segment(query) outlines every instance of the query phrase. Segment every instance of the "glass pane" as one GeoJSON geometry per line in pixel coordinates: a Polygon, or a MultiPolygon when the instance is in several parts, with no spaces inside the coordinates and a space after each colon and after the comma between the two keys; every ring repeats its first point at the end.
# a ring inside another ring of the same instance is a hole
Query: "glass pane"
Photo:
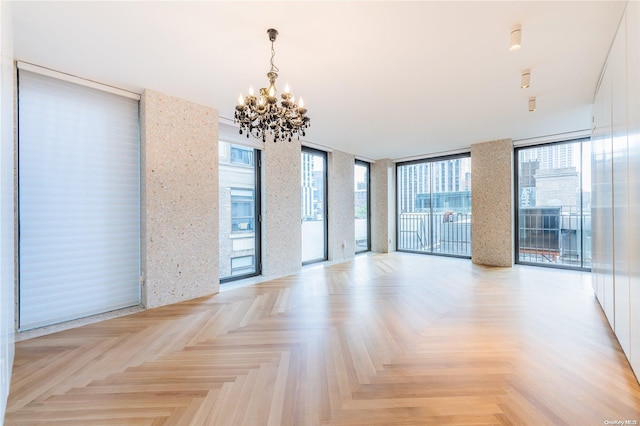
{"type": "Polygon", "coordinates": [[[398,165],[397,170],[398,200],[398,227],[397,250],[431,252],[431,223],[430,219],[431,183],[431,162],[422,162],[405,165],[398,165]]]}
{"type": "Polygon", "coordinates": [[[231,155],[231,163],[238,164],[253,165],[253,149],[241,146],[236,145],[232,145],[230,149],[231,155]]]}
{"type": "Polygon", "coordinates": [[[220,219],[219,246],[219,275],[221,280],[258,274],[257,265],[259,235],[256,231],[256,194],[258,190],[256,186],[256,165],[253,159],[257,153],[253,149],[220,141],[219,146],[219,215],[220,219]]]}
{"type": "Polygon", "coordinates": [[[462,157],[433,162],[433,171],[439,171],[440,181],[434,180],[437,184],[431,195],[431,204],[432,208],[431,215],[434,245],[433,252],[452,255],[471,256],[471,157],[462,157]]]}
{"type": "Polygon", "coordinates": [[[589,160],[590,142],[585,142],[584,148],[581,141],[566,143],[559,143],[519,149],[517,157],[518,167],[518,262],[560,265],[577,267],[590,266],[590,164],[589,160]],[[588,253],[588,259],[583,255],[588,253]]]}
{"type": "Polygon", "coordinates": [[[354,165],[354,203],[355,225],[355,249],[356,253],[370,250],[369,229],[369,163],[359,162],[354,165]]]}
{"type": "Polygon", "coordinates": [[[243,276],[251,273],[255,271],[255,265],[254,261],[256,256],[249,255],[251,256],[246,256],[231,258],[231,275],[235,277],[238,276],[243,276]]]}
{"type": "Polygon", "coordinates": [[[591,268],[592,263],[591,258],[591,247],[592,241],[591,232],[592,228],[591,223],[591,151],[592,149],[591,140],[584,140],[582,144],[581,161],[582,159],[581,178],[581,190],[582,198],[581,202],[582,208],[582,234],[581,238],[582,244],[582,267],[587,268],[591,268]]]}
{"type": "Polygon", "coordinates": [[[439,160],[435,159],[411,164],[399,165],[397,170],[398,188],[398,250],[470,257],[471,253],[471,160],[469,156],[439,160]]]}
{"type": "Polygon", "coordinates": [[[308,263],[327,259],[326,230],[326,210],[325,199],[326,177],[326,154],[319,151],[303,150],[301,156],[302,163],[301,172],[301,199],[302,237],[302,263],[308,263]]]}

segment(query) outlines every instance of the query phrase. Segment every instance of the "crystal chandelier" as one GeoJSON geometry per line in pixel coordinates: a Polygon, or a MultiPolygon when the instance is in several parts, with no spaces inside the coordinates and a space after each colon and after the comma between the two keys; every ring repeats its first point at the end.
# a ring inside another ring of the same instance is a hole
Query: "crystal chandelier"
{"type": "Polygon", "coordinates": [[[235,109],[235,121],[240,127],[239,134],[246,134],[247,138],[251,135],[265,142],[268,134],[272,136],[274,142],[281,140],[291,141],[294,134],[299,139],[301,135],[305,137],[305,130],[310,126],[310,119],[306,115],[307,110],[304,106],[302,97],[297,105],[294,96],[289,92],[288,84],[281,96],[280,104],[278,104],[277,91],[275,84],[279,70],[274,63],[275,52],[274,45],[278,31],[270,28],[267,32],[271,43],[271,68],[267,75],[269,82],[269,87],[260,89],[259,97],[254,96],[252,87],[249,91],[249,95],[245,98],[240,95],[239,102],[235,109]]]}

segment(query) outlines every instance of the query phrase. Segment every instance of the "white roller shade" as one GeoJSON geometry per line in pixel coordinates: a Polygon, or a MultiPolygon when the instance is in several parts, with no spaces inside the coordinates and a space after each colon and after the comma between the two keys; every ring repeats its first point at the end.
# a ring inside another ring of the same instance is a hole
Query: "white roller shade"
{"type": "Polygon", "coordinates": [[[19,84],[19,272],[20,329],[24,330],[140,304],[140,152],[138,114],[138,101],[20,69],[19,84]]]}

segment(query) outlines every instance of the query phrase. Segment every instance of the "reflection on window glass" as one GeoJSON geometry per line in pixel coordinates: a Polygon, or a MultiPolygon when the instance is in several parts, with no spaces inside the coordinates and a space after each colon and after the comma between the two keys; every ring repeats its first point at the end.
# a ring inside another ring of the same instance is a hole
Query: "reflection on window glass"
{"type": "Polygon", "coordinates": [[[219,147],[219,254],[219,271],[221,281],[259,274],[260,231],[258,217],[259,212],[258,187],[259,178],[258,162],[253,159],[259,155],[259,151],[243,146],[220,142],[219,147]]]}
{"type": "Polygon", "coordinates": [[[231,189],[231,214],[232,232],[246,232],[253,231],[253,226],[255,213],[254,204],[254,197],[253,190],[235,189],[231,189]]]}
{"type": "Polygon", "coordinates": [[[239,257],[231,258],[231,275],[234,276],[243,275],[254,272],[255,268],[254,261],[254,256],[250,255],[248,256],[243,256],[239,257]]]}
{"type": "Polygon", "coordinates": [[[519,148],[516,151],[518,189],[517,196],[517,217],[518,229],[517,250],[519,263],[545,264],[581,268],[589,268],[591,263],[590,180],[590,162],[584,159],[590,157],[591,147],[589,139],[536,146],[519,148]]]}
{"type": "Polygon", "coordinates": [[[238,164],[253,165],[253,149],[241,146],[231,145],[230,149],[231,155],[231,163],[238,164]]]}

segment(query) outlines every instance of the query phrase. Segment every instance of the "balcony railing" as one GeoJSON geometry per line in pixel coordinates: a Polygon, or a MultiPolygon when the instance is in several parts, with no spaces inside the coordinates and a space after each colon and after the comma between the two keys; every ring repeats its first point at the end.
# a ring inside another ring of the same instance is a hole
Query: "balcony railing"
{"type": "MultiPolygon", "coordinates": [[[[550,264],[586,268],[591,268],[591,219],[590,212],[583,213],[567,207],[543,207],[539,208],[520,208],[519,215],[518,246],[518,261],[524,263],[533,263],[550,264]]],[[[405,251],[464,256],[471,257],[471,213],[404,213],[400,214],[398,222],[398,250],[405,251]]]]}
{"type": "Polygon", "coordinates": [[[427,213],[404,213],[400,214],[398,226],[398,250],[406,251],[453,255],[471,257],[471,213],[462,213],[442,212],[433,214],[427,213]]]}
{"type": "Polygon", "coordinates": [[[518,250],[518,261],[524,263],[532,263],[551,264],[589,268],[591,264],[591,218],[589,212],[581,213],[574,208],[562,207],[532,207],[519,209],[518,250]]]}

